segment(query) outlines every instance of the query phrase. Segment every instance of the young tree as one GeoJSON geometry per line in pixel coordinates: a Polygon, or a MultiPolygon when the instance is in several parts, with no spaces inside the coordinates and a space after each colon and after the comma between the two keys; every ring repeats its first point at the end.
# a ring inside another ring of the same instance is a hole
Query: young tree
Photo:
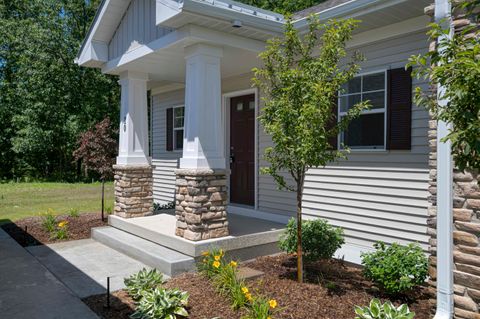
{"type": "Polygon", "coordinates": [[[107,117],[92,128],[81,134],[81,135],[78,141],[78,148],[73,152],[73,156],[77,161],[81,161],[82,166],[86,176],[92,171],[100,175],[102,183],[102,220],[104,220],[104,187],[105,179],[113,177],[113,167],[117,153],[118,148],[117,146],[116,131],[112,129],[110,118],[107,117]]]}
{"type": "Polygon", "coordinates": [[[449,101],[445,107],[439,106],[435,86],[431,86],[431,90],[423,91],[417,86],[415,97],[416,104],[426,107],[436,120],[440,120],[452,124],[452,129],[444,140],[451,140],[453,159],[457,168],[462,171],[469,170],[479,171],[480,167],[480,43],[479,21],[480,0],[473,0],[465,3],[454,9],[459,10],[465,10],[469,13],[465,16],[471,18],[472,26],[459,31],[451,38],[441,36],[447,34],[449,30],[436,23],[432,23],[429,33],[431,41],[437,41],[436,49],[424,55],[411,56],[409,66],[415,66],[413,74],[418,77],[443,86],[445,90],[440,98],[449,101]]]}
{"type": "Polygon", "coordinates": [[[313,167],[323,167],[328,163],[345,157],[348,150],[346,146],[339,149],[333,147],[332,139],[336,139],[339,133],[347,128],[349,122],[360,114],[361,110],[368,108],[368,102],[363,102],[355,105],[348,110],[347,115],[337,120],[336,113],[338,92],[342,90],[342,86],[354,77],[359,71],[358,63],[363,57],[355,52],[344,64],[342,59],[347,59],[346,42],[350,39],[357,22],[351,19],[339,21],[331,20],[321,24],[318,19],[312,16],[309,22],[309,30],[303,38],[294,27],[291,21],[287,22],[283,38],[269,40],[266,51],[260,54],[265,66],[255,70],[254,85],[262,90],[264,95],[263,99],[265,104],[260,119],[266,133],[272,137],[273,147],[266,148],[264,157],[271,165],[262,169],[262,173],[270,174],[281,189],[296,192],[297,214],[297,253],[298,281],[303,282],[302,219],[302,198],[306,171],[313,167]],[[290,174],[294,183],[288,183],[283,172],[290,174]]]}

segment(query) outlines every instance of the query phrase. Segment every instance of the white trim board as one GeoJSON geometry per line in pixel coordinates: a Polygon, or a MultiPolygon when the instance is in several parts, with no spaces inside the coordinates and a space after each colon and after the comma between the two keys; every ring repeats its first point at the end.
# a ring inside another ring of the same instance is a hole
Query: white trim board
{"type": "MultiPolygon", "coordinates": [[[[253,94],[255,95],[255,114],[254,137],[254,183],[254,208],[258,210],[259,184],[259,160],[258,155],[259,151],[258,134],[259,136],[258,127],[259,101],[259,93],[257,88],[250,88],[252,89],[247,89],[229,92],[222,94],[222,103],[223,123],[225,138],[225,152],[226,164],[229,168],[230,150],[230,99],[233,97],[246,95],[253,94]]],[[[230,183],[230,176],[228,179],[228,183],[230,183]]]]}

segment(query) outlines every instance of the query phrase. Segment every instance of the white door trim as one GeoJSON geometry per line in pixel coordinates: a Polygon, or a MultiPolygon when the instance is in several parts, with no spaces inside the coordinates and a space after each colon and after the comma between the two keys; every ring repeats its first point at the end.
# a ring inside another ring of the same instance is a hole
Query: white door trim
{"type": "MultiPolygon", "coordinates": [[[[258,211],[258,197],[259,169],[258,152],[259,154],[258,145],[258,125],[259,103],[259,96],[257,88],[252,88],[243,90],[233,91],[222,94],[222,113],[226,147],[225,148],[225,157],[227,162],[226,164],[229,168],[230,154],[230,99],[233,97],[246,95],[253,94],[255,95],[255,105],[254,146],[254,209],[258,211]]],[[[228,178],[228,183],[230,183],[230,175],[228,178]]],[[[228,197],[230,198],[230,188],[229,191],[228,197]]]]}

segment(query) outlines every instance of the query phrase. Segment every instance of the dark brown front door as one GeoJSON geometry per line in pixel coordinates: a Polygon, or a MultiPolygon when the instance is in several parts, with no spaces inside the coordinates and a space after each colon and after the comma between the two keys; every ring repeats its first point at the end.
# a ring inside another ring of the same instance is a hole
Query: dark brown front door
{"type": "Polygon", "coordinates": [[[255,110],[255,94],[236,97],[230,99],[230,166],[231,170],[230,185],[230,202],[252,206],[254,205],[254,173],[255,165],[254,144],[255,110]]]}

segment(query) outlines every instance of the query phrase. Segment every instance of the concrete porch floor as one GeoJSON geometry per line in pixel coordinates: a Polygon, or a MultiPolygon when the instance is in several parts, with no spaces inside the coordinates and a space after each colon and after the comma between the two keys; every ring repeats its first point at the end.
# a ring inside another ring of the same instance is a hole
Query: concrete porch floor
{"type": "Polygon", "coordinates": [[[174,215],[169,213],[163,213],[157,215],[127,219],[115,216],[109,216],[109,223],[111,226],[137,236],[192,257],[196,257],[200,256],[202,252],[213,247],[221,248],[228,252],[235,252],[235,257],[245,260],[247,258],[252,258],[257,256],[266,255],[278,252],[278,241],[285,228],[284,224],[274,222],[256,218],[233,214],[228,215],[230,235],[226,237],[204,240],[195,242],[184,239],[175,235],[175,229],[176,219],[174,215]]]}

